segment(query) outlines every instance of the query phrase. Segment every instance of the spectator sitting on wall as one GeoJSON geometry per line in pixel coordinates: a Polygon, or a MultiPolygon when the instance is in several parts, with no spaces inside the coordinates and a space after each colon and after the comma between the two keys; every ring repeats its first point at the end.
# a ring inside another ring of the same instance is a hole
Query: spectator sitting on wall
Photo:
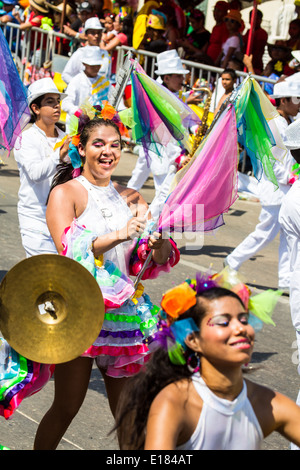
{"type": "Polygon", "coordinates": [[[188,60],[194,60],[192,61],[200,60],[206,53],[210,36],[210,32],[206,30],[204,26],[205,20],[205,15],[199,10],[195,9],[190,12],[190,17],[189,17],[191,28],[192,26],[192,32],[187,35],[187,37],[178,41],[178,45],[183,47],[185,52],[184,58],[188,60]]]}
{"type": "MultiPolygon", "coordinates": [[[[4,15],[1,12],[0,20],[2,24],[11,23],[16,24],[20,24],[20,21],[15,17],[14,12],[18,10],[18,8],[21,8],[16,4],[18,4],[17,0],[4,0],[2,1],[3,7],[2,6],[4,15]]],[[[4,32],[7,42],[10,43],[11,37],[12,34],[12,44],[11,49],[14,53],[16,49],[17,28],[12,29],[8,26],[7,25],[4,32]]]]}
{"type": "Polygon", "coordinates": [[[167,48],[167,43],[164,37],[164,33],[166,28],[166,22],[167,18],[164,14],[153,9],[152,12],[149,16],[147,22],[147,26],[146,33],[140,45],[139,49],[144,49],[151,52],[158,53],[164,52],[167,48]]]}
{"type": "MultiPolygon", "coordinates": [[[[49,9],[53,11],[53,30],[57,32],[61,32],[61,24],[63,7],[63,3],[55,5],[48,3],[49,9]]],[[[64,55],[68,55],[70,48],[69,44],[70,40],[69,39],[56,37],[57,43],[62,43],[62,48],[61,53],[64,55]]],[[[65,22],[72,21],[76,15],[76,13],[69,4],[66,4],[65,15],[65,22]]]]}
{"type": "Polygon", "coordinates": [[[222,50],[216,62],[216,65],[219,65],[225,69],[228,65],[229,60],[235,57],[241,60],[243,56],[242,49],[243,42],[240,33],[243,23],[241,15],[238,10],[229,10],[224,19],[229,35],[228,39],[224,42],[222,46],[222,50]]]}
{"type": "Polygon", "coordinates": [[[41,27],[42,19],[49,14],[49,10],[44,0],[29,0],[30,6],[30,13],[25,22],[21,20],[20,13],[18,10],[14,9],[14,14],[15,18],[19,21],[21,30],[27,30],[33,27],[41,27]]]}
{"type": "MultiPolygon", "coordinates": [[[[252,61],[252,65],[254,69],[255,74],[260,75],[263,70],[263,60],[262,60],[266,45],[267,45],[268,35],[266,31],[262,27],[261,29],[261,24],[263,16],[261,10],[257,10],[256,21],[254,26],[254,30],[252,46],[251,53],[253,58],[252,61]]],[[[246,53],[250,30],[249,29],[243,37],[244,48],[244,52],[246,53]]],[[[249,21],[251,25],[252,14],[253,10],[249,13],[249,21]]]]}
{"type": "Polygon", "coordinates": [[[178,49],[177,40],[185,36],[187,23],[187,20],[184,12],[180,6],[172,0],[165,0],[158,10],[164,13],[167,17],[165,36],[168,43],[168,49],[178,49]]]}
{"type": "Polygon", "coordinates": [[[100,45],[101,48],[111,54],[112,61],[111,74],[111,80],[115,81],[116,68],[117,62],[117,56],[118,54],[117,47],[123,45],[127,46],[131,46],[132,34],[133,29],[133,25],[132,16],[128,15],[122,18],[118,15],[116,15],[114,23],[114,27],[115,33],[110,40],[105,41],[101,40],[100,45]]]}
{"type": "Polygon", "coordinates": [[[300,50],[300,19],[295,19],[290,22],[289,29],[289,33],[290,37],[286,42],[287,46],[291,48],[293,50],[300,50]]]}
{"type": "Polygon", "coordinates": [[[262,75],[268,77],[274,74],[279,78],[282,74],[288,76],[293,74],[294,70],[289,67],[289,63],[292,57],[291,54],[291,49],[286,45],[286,41],[281,40],[277,40],[274,44],[268,44],[268,50],[271,60],[267,64],[265,68],[262,73],[262,75]]]}
{"type": "Polygon", "coordinates": [[[145,0],[143,7],[139,10],[135,19],[134,26],[132,44],[134,49],[139,49],[142,41],[144,38],[146,33],[148,17],[152,9],[157,9],[160,7],[160,3],[155,0],[145,0]]]}
{"type": "Polygon", "coordinates": [[[224,18],[226,16],[229,6],[227,2],[220,0],[215,5],[213,13],[216,23],[212,30],[208,45],[207,52],[207,56],[215,63],[222,49],[222,44],[225,42],[229,35],[224,18]]]}
{"type": "Polygon", "coordinates": [[[85,34],[84,33],[84,25],[87,19],[94,17],[95,15],[93,8],[90,2],[86,1],[85,1],[79,5],[78,10],[78,16],[81,22],[81,26],[76,30],[72,29],[69,25],[63,25],[63,32],[67,35],[74,38],[84,41],[87,39],[85,34]]]}

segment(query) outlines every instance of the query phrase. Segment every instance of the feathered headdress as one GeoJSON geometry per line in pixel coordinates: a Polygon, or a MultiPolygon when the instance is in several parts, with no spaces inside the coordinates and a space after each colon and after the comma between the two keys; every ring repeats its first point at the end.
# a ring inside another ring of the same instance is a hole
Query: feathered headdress
{"type": "MultiPolygon", "coordinates": [[[[70,117],[69,128],[69,135],[72,139],[69,145],[68,154],[74,169],[73,177],[76,177],[78,173],[78,169],[82,166],[82,161],[77,147],[80,141],[80,136],[83,129],[90,120],[97,118],[101,118],[115,123],[119,129],[121,136],[129,137],[128,131],[125,125],[122,123],[116,110],[108,101],[103,101],[101,107],[100,105],[92,106],[90,102],[87,99],[74,114],[70,117]]],[[[63,140],[56,144],[55,149],[62,145],[67,136],[65,136],[63,140]]]]}
{"type": "Polygon", "coordinates": [[[167,349],[171,362],[178,365],[186,363],[185,352],[187,348],[185,343],[185,339],[190,333],[199,331],[199,328],[191,317],[181,320],[180,317],[196,304],[196,298],[198,294],[214,287],[222,287],[230,290],[234,292],[239,296],[250,315],[249,322],[256,330],[262,329],[263,323],[275,325],[271,317],[279,297],[283,292],[270,290],[261,293],[253,295],[250,289],[239,277],[236,271],[226,267],[219,273],[212,275],[208,273],[197,272],[196,279],[188,279],[184,282],[173,288],[168,290],[163,296],[161,301],[160,326],[155,336],[154,340],[162,347],[167,349]]]}

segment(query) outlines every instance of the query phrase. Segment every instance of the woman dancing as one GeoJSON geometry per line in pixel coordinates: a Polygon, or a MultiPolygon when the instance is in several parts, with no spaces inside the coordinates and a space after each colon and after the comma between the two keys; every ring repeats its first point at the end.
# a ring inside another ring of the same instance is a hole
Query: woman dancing
{"type": "MultiPolygon", "coordinates": [[[[87,391],[93,362],[93,358],[97,358],[97,364],[103,375],[112,413],[114,414],[119,394],[127,377],[137,372],[147,360],[150,351],[145,342],[145,337],[155,331],[156,320],[153,307],[148,296],[143,294],[133,300],[134,288],[132,282],[127,276],[132,273],[129,262],[134,238],[139,236],[145,230],[147,205],[139,193],[112,183],[111,177],[121,158],[121,136],[118,124],[121,125],[115,114],[114,120],[99,117],[89,121],[80,133],[78,147],[73,146],[69,154],[73,165],[63,165],[55,178],[49,198],[47,210],[47,223],[58,252],[77,259],[74,255],[76,240],[80,239],[80,247],[83,260],[92,256],[101,286],[106,308],[105,320],[99,336],[95,342],[83,356],[68,363],[55,366],[55,395],[53,405],[40,423],[35,440],[35,449],[55,449],[72,420],[80,408],[87,391]],[[122,284],[122,289],[118,291],[115,282],[116,276],[122,284]],[[75,174],[81,174],[74,178],[74,170],[73,166],[77,167],[75,174]]],[[[173,240],[162,238],[161,234],[154,233],[148,239],[148,248],[153,250],[151,273],[169,269],[178,259],[178,251],[173,240]]]]}
{"type": "MultiPolygon", "coordinates": [[[[154,352],[144,371],[129,379],[121,395],[117,412],[116,427],[122,449],[173,450],[250,450],[259,449],[263,439],[275,430],[299,446],[300,438],[300,408],[290,399],[276,392],[247,380],[243,379],[242,366],[250,361],[254,340],[254,330],[249,321],[249,312],[240,295],[200,276],[195,284],[189,280],[167,292],[163,297],[161,304],[165,318],[161,323],[159,338],[162,347],[154,352]]],[[[243,295],[248,290],[242,288],[243,295]]]]}

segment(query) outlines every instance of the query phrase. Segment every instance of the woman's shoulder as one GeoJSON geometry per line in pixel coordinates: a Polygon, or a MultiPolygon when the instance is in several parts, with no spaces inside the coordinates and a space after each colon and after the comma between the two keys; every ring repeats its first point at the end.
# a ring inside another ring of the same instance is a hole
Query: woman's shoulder
{"type": "Polygon", "coordinates": [[[260,409],[264,410],[269,403],[275,398],[276,392],[266,386],[258,384],[247,379],[244,379],[245,383],[247,387],[247,396],[256,413],[260,409]]]}
{"type": "Polygon", "coordinates": [[[176,407],[187,401],[190,392],[190,388],[192,384],[191,380],[187,379],[182,379],[175,382],[169,384],[164,387],[158,394],[155,400],[159,403],[163,404],[165,400],[170,405],[176,407]]]}
{"type": "Polygon", "coordinates": [[[116,36],[121,43],[123,45],[127,45],[126,43],[128,42],[128,38],[127,38],[126,34],[122,33],[124,32],[119,32],[116,36]]]}
{"type": "Polygon", "coordinates": [[[68,198],[73,197],[74,199],[83,197],[82,196],[82,194],[86,192],[82,185],[77,182],[75,178],[70,180],[56,186],[51,190],[52,198],[60,199],[61,198],[70,197],[68,198]]]}
{"type": "Polygon", "coordinates": [[[116,182],[112,182],[115,188],[122,198],[126,200],[127,204],[127,205],[136,204],[140,204],[146,207],[148,207],[146,202],[140,193],[134,189],[126,187],[116,182]]]}

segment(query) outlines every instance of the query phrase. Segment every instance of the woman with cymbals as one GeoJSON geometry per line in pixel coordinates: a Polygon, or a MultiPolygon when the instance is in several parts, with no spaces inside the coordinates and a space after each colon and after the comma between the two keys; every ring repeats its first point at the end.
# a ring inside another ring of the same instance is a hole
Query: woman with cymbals
{"type": "Polygon", "coordinates": [[[143,279],[155,278],[161,271],[167,271],[179,261],[179,253],[174,242],[169,238],[155,232],[147,238],[140,238],[146,226],[147,205],[139,193],[111,182],[111,177],[121,158],[121,133],[125,130],[114,108],[106,102],[102,108],[86,105],[74,118],[73,138],[69,153],[71,164],[62,164],[55,178],[50,193],[47,210],[47,223],[58,252],[83,264],[95,277],[101,289],[105,306],[104,323],[97,339],[82,356],[68,363],[55,366],[55,393],[54,402],[39,426],[35,442],[35,449],[55,449],[80,407],[86,394],[94,358],[103,376],[111,409],[114,415],[120,391],[128,377],[137,373],[149,358],[150,349],[146,343],[156,331],[157,320],[156,315],[157,309],[145,293],[141,284],[136,287],[128,276],[137,275],[143,264],[141,253],[152,250],[152,259],[144,274],[143,279]]]}

